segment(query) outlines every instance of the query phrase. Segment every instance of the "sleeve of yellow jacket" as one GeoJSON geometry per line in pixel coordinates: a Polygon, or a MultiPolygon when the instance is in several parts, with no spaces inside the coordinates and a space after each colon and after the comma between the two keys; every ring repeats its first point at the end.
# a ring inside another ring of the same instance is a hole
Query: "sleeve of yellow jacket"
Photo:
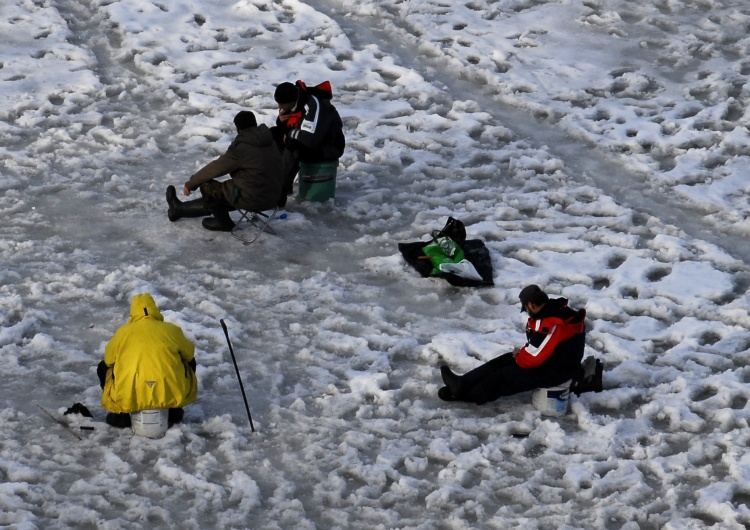
{"type": "Polygon", "coordinates": [[[131,317],[130,322],[120,327],[106,346],[104,360],[109,368],[102,396],[102,407],[113,412],[122,413],[143,410],[182,407],[195,401],[197,394],[197,377],[188,364],[194,357],[194,346],[184,335],[179,327],[150,316],[131,317]]]}

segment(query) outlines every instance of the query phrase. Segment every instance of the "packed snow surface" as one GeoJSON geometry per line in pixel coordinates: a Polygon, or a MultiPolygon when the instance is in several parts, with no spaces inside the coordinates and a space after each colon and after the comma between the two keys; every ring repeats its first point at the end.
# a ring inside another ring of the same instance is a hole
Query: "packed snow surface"
{"type": "Polygon", "coordinates": [[[9,0],[0,7],[0,216],[0,425],[0,529],[29,530],[76,528],[287,529],[745,529],[750,527],[750,315],[750,175],[750,8],[745,0],[470,0],[313,0],[309,1],[9,0]],[[290,199],[284,218],[252,245],[201,228],[198,218],[168,222],[164,193],[224,151],[234,136],[232,116],[250,109],[268,126],[275,122],[274,86],[296,80],[332,83],[348,144],[339,168],[335,200],[319,203],[290,199]],[[483,406],[441,402],[436,395],[444,362],[462,373],[523,343],[524,315],[519,313],[518,292],[532,282],[588,311],[587,354],[605,362],[604,391],[573,397],[569,414],[559,418],[539,415],[527,392],[483,406]],[[168,321],[179,324],[197,347],[199,399],[163,439],[150,440],[105,425],[95,368],[110,336],[126,321],[130,299],[139,292],[151,292],[168,321]],[[464,221],[469,237],[484,240],[492,255],[495,287],[465,290],[417,274],[399,255],[397,243],[426,240],[450,215],[464,221]],[[256,428],[251,432],[220,318],[227,323],[256,428]],[[76,401],[92,410],[95,422],[62,413],[76,401]],[[68,431],[40,409],[70,425],[68,431]]]}

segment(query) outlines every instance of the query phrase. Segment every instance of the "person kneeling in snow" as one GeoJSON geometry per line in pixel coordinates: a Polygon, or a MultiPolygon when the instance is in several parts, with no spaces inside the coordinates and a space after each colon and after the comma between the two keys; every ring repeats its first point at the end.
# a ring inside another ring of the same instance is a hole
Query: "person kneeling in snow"
{"type": "Polygon", "coordinates": [[[168,420],[169,425],[179,422],[183,416],[183,407],[195,401],[197,394],[196,362],[194,356],[194,345],[185,336],[178,326],[165,322],[151,294],[136,294],[132,300],[129,321],[119,328],[105,347],[104,359],[98,365],[97,372],[103,392],[101,402],[104,409],[111,412],[105,417],[108,424],[122,428],[131,426],[130,413],[144,410],[169,409],[168,420]]]}
{"type": "Polygon", "coordinates": [[[529,285],[520,292],[521,310],[529,313],[526,329],[527,342],[525,346],[497,357],[461,376],[455,374],[446,366],[441,366],[441,376],[446,386],[439,389],[438,396],[445,401],[463,401],[480,404],[496,400],[500,397],[540,388],[546,388],[559,385],[573,378],[580,368],[585,346],[585,309],[575,310],[567,306],[568,300],[564,298],[551,299],[536,285],[529,285]]]}
{"type": "Polygon", "coordinates": [[[228,213],[239,208],[255,212],[274,209],[282,194],[281,157],[269,128],[264,124],[258,125],[254,114],[249,111],[241,111],[235,116],[234,121],[238,134],[225,153],[198,171],[184,184],[183,193],[186,197],[200,187],[202,198],[184,202],[177,199],[175,186],[167,186],[168,219],[173,222],[183,217],[197,217],[214,216],[201,221],[204,228],[217,231],[231,231],[235,226],[228,213]],[[228,174],[231,178],[221,182],[213,180],[228,174]]]}

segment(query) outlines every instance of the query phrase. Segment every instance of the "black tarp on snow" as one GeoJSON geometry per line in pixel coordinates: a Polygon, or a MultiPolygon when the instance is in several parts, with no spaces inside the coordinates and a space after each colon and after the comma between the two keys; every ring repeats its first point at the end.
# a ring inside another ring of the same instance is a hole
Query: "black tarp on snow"
{"type": "Polygon", "coordinates": [[[489,251],[482,240],[476,239],[466,240],[462,248],[465,258],[472,263],[482,279],[481,281],[464,278],[451,273],[441,273],[433,276],[429,275],[434,267],[429,259],[418,259],[425,253],[421,250],[431,242],[423,241],[408,243],[399,243],[398,248],[406,261],[417,270],[422,277],[432,277],[445,279],[452,285],[459,287],[477,287],[494,285],[491,259],[489,251]]]}

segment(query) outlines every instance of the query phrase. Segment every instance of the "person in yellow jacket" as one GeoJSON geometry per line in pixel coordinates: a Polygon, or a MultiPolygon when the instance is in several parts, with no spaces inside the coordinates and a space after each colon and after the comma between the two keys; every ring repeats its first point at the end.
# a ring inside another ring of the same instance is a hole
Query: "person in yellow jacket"
{"type": "Polygon", "coordinates": [[[130,413],[143,410],[169,409],[169,425],[179,422],[183,415],[183,407],[195,401],[197,394],[196,362],[194,356],[194,345],[185,336],[178,326],[164,321],[163,317],[151,295],[144,293],[134,295],[131,305],[129,321],[119,328],[105,347],[104,359],[99,364],[97,372],[103,392],[101,402],[104,409],[110,411],[106,418],[108,424],[122,428],[131,426],[130,413]]]}

